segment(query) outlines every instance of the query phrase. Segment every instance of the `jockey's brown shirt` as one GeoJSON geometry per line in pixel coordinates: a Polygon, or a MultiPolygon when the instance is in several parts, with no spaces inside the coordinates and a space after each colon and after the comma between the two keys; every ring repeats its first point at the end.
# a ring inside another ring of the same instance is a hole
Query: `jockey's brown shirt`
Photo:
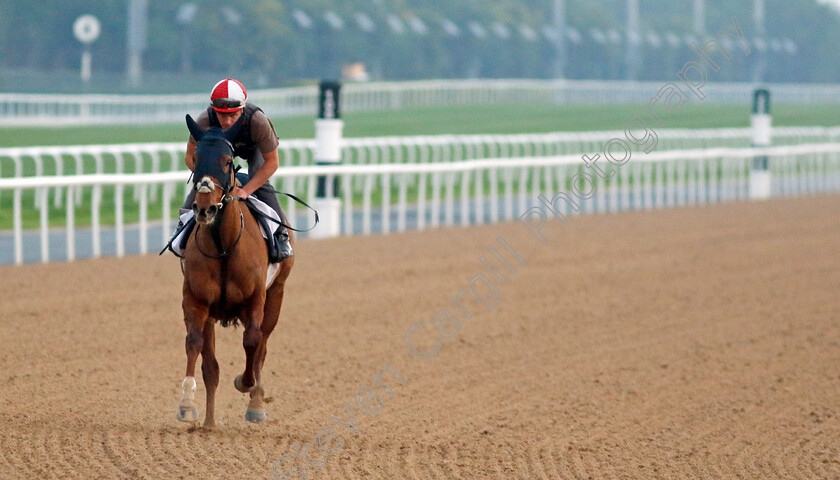
{"type": "MultiPolygon", "coordinates": [[[[265,153],[276,150],[279,144],[279,140],[273,127],[267,116],[262,111],[258,110],[253,113],[250,122],[250,132],[251,140],[259,149],[261,153],[265,153]]],[[[205,130],[211,127],[209,116],[206,110],[197,117],[196,122],[198,126],[205,130]]],[[[191,135],[189,141],[194,145],[197,143],[191,135]]]]}

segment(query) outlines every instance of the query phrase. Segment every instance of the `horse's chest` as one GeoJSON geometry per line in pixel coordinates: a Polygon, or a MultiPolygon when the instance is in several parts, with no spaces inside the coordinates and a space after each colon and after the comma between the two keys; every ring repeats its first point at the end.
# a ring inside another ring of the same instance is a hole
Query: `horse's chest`
{"type": "MultiPolygon", "coordinates": [[[[221,269],[207,267],[206,262],[197,264],[190,272],[188,286],[193,297],[208,305],[224,308],[237,306],[252,298],[256,291],[257,283],[246,274],[238,277],[230,275],[223,278],[221,269]]],[[[184,266],[190,270],[189,262],[184,266]]]]}

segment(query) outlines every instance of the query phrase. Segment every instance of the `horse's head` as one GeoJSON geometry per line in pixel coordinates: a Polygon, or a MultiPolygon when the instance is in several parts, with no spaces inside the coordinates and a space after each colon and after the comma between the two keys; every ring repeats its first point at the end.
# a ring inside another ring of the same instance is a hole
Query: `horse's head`
{"type": "Polygon", "coordinates": [[[197,222],[205,224],[213,223],[222,209],[229,199],[229,193],[233,189],[235,170],[233,166],[234,149],[231,142],[235,139],[241,127],[243,120],[242,116],[229,130],[223,130],[217,127],[212,127],[207,130],[202,130],[195,122],[190,115],[186,115],[186,120],[189,131],[197,142],[194,155],[195,168],[193,174],[193,181],[196,192],[195,200],[192,207],[197,222]]]}

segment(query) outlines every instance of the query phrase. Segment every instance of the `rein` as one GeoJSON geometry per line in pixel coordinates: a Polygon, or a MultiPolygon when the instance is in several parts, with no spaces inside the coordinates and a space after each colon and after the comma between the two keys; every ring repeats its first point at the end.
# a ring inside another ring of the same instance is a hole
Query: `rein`
{"type": "Polygon", "coordinates": [[[218,205],[220,205],[216,218],[210,228],[212,237],[217,249],[221,252],[217,255],[209,254],[202,250],[197,237],[201,225],[197,223],[194,234],[195,238],[195,243],[198,250],[205,258],[220,259],[220,296],[217,304],[220,309],[224,309],[227,302],[226,293],[228,270],[228,260],[231,253],[238,244],[244,230],[244,216],[240,208],[240,227],[236,238],[233,242],[227,249],[224,247],[221,235],[220,223],[225,210],[224,206],[235,200],[226,193],[222,200],[218,205]]]}

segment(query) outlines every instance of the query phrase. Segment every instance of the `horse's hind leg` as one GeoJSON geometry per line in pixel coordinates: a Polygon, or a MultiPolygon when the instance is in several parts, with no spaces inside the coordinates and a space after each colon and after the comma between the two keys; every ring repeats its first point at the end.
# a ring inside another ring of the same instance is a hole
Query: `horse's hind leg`
{"type": "Polygon", "coordinates": [[[205,322],[203,334],[202,365],[202,370],[203,378],[206,390],[206,411],[204,425],[205,428],[212,428],[215,426],[214,413],[214,404],[215,394],[219,381],[219,366],[215,354],[215,334],[214,321],[211,319],[205,322]]]}

